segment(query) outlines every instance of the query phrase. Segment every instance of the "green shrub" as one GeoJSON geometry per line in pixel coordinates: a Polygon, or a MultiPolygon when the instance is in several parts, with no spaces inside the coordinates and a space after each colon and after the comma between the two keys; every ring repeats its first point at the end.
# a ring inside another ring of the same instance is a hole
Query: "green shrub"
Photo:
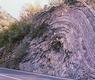
{"type": "Polygon", "coordinates": [[[59,5],[64,3],[64,0],[49,0],[50,5],[53,6],[59,5]]]}
{"type": "Polygon", "coordinates": [[[2,47],[4,43],[4,40],[3,33],[0,33],[0,47],[2,47]]]}
{"type": "Polygon", "coordinates": [[[71,5],[76,3],[78,1],[76,0],[64,0],[64,3],[69,4],[71,5]]]}
{"type": "Polygon", "coordinates": [[[19,23],[14,23],[10,25],[9,24],[9,29],[4,31],[0,33],[0,47],[4,46],[6,44],[11,43],[15,43],[21,41],[24,37],[25,36],[30,32],[30,30],[31,24],[27,24],[22,22],[17,22],[19,23]]]}
{"type": "Polygon", "coordinates": [[[9,62],[7,67],[10,66],[14,66],[11,68],[15,69],[19,69],[18,64],[19,66],[19,64],[27,54],[28,52],[27,51],[29,48],[29,43],[23,43],[25,44],[21,44],[23,45],[17,49],[14,54],[14,58],[11,58],[10,60],[10,64],[9,62]]]}
{"type": "Polygon", "coordinates": [[[21,61],[22,58],[26,55],[27,55],[27,51],[29,48],[29,43],[26,43],[22,45],[20,49],[19,47],[17,51],[16,49],[15,56],[15,58],[16,60],[21,61]]]}
{"type": "Polygon", "coordinates": [[[38,26],[38,28],[36,28],[32,34],[32,38],[41,37],[44,33],[45,31],[46,33],[47,28],[48,30],[49,25],[45,23],[41,24],[43,25],[38,26]]]}

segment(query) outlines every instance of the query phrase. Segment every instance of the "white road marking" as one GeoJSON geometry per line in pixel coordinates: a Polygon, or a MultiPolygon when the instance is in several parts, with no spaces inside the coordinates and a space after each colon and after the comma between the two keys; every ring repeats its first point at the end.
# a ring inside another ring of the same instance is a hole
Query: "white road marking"
{"type": "Polygon", "coordinates": [[[6,77],[9,78],[16,80],[23,80],[21,79],[9,76],[4,74],[0,74],[0,76],[6,77]]]}
{"type": "MultiPolygon", "coordinates": [[[[62,78],[54,76],[42,74],[38,73],[40,74],[36,73],[29,72],[25,71],[27,72],[24,71],[11,69],[5,68],[0,68],[1,69],[13,71],[20,73],[18,72],[22,73],[20,72],[27,74],[25,73],[38,76],[42,76],[52,78],[62,79],[65,80],[63,79],[68,80],[73,80],[75,79],[63,78],[62,78]]],[[[20,80],[22,80],[21,78],[20,80]]]]}

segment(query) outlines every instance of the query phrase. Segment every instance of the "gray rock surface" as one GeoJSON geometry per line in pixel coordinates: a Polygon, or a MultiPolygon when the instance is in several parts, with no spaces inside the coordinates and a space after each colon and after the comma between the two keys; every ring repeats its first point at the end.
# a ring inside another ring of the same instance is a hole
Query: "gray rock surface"
{"type": "MultiPolygon", "coordinates": [[[[25,43],[29,43],[29,48],[27,51],[27,55],[25,55],[23,59],[20,62],[18,66],[20,70],[29,71],[39,73],[56,76],[60,77],[69,78],[77,80],[95,80],[95,38],[95,17],[89,9],[83,6],[79,6],[65,7],[59,6],[61,7],[54,7],[52,8],[48,11],[42,13],[36,17],[34,21],[33,28],[31,28],[31,32],[25,38],[19,46],[13,51],[12,52],[13,54],[8,58],[7,56],[6,60],[14,58],[15,50],[17,50],[25,43]]],[[[8,66],[11,68],[14,68],[10,66],[8,66]]],[[[11,61],[10,63],[13,65],[11,61]]],[[[9,64],[8,62],[7,64],[9,64]]]]}

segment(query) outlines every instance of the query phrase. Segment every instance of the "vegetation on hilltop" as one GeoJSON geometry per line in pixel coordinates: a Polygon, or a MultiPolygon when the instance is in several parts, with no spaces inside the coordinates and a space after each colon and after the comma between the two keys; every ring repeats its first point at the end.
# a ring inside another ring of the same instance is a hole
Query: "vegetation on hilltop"
{"type": "MultiPolygon", "coordinates": [[[[5,56],[9,55],[7,53],[11,52],[15,47],[16,46],[19,44],[30,31],[30,30],[33,26],[32,27],[33,22],[32,22],[36,14],[37,15],[40,11],[41,13],[41,8],[40,7],[38,8],[31,5],[29,7],[24,9],[25,10],[21,13],[20,17],[21,17],[19,21],[14,22],[10,22],[8,26],[7,24],[7,28],[4,28],[3,31],[0,31],[0,62],[1,66],[3,62],[4,64],[5,59],[5,56]]],[[[17,56],[15,60],[17,61],[14,63],[21,61],[19,60],[23,58],[22,57],[26,54],[26,50],[28,49],[28,43],[24,43],[26,44],[22,44],[24,45],[15,52],[16,53],[15,56],[17,56]]]]}
{"type": "Polygon", "coordinates": [[[24,37],[25,36],[30,32],[30,27],[32,27],[32,20],[35,14],[41,10],[40,6],[39,8],[33,7],[35,6],[30,5],[29,7],[24,10],[24,12],[22,12],[20,16],[21,16],[21,17],[20,21],[12,22],[9,23],[8,28],[3,30],[3,31],[0,32],[0,47],[2,47],[6,45],[11,43],[15,43],[21,41],[24,37]]]}

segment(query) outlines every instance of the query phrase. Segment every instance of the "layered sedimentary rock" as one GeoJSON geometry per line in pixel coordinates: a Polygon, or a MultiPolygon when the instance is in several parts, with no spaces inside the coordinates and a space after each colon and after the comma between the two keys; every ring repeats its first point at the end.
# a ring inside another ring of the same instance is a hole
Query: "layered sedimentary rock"
{"type": "Polygon", "coordinates": [[[69,7],[71,6],[66,7],[62,6],[54,7],[49,10],[42,13],[35,18],[34,23],[32,26],[31,31],[25,38],[11,53],[6,59],[6,63],[8,68],[13,68],[17,67],[21,70],[39,73],[56,76],[61,77],[63,77],[78,80],[95,80],[95,17],[91,11],[86,7],[82,5],[80,6],[75,6],[69,7]],[[22,57],[19,61],[17,60],[20,58],[15,58],[15,52],[19,50],[21,48],[22,50],[22,46],[26,45],[27,43],[29,47],[27,50],[23,51],[27,53],[22,57]],[[16,65],[16,63],[17,61],[19,62],[17,66],[16,65]]]}

